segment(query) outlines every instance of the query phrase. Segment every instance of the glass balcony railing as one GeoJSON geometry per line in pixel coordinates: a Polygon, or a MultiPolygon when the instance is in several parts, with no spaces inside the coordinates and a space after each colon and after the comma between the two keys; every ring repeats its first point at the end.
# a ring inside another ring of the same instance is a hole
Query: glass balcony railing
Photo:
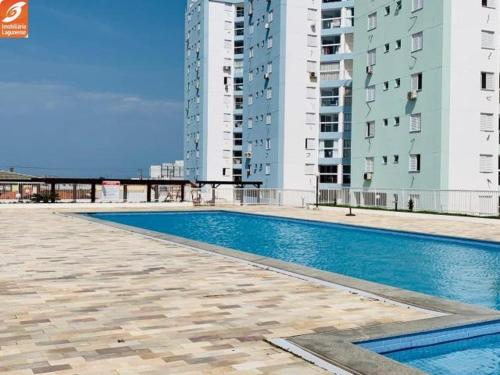
{"type": "Polygon", "coordinates": [[[338,132],[339,128],[339,126],[338,122],[322,122],[320,125],[322,134],[323,133],[329,133],[338,132]]]}
{"type": "Polygon", "coordinates": [[[338,149],[326,149],[324,150],[320,150],[319,155],[320,158],[325,159],[334,158],[338,158],[340,157],[338,149]]]}
{"type": "Polygon", "coordinates": [[[326,44],[322,45],[322,54],[325,55],[332,55],[337,54],[341,52],[341,44],[326,44]]]}
{"type": "Polygon", "coordinates": [[[353,18],[351,17],[336,17],[334,18],[326,18],[322,19],[322,29],[325,30],[330,30],[340,28],[353,27],[354,25],[353,18]]]}
{"type": "Polygon", "coordinates": [[[339,97],[322,97],[321,100],[321,106],[339,106],[339,97]]]}

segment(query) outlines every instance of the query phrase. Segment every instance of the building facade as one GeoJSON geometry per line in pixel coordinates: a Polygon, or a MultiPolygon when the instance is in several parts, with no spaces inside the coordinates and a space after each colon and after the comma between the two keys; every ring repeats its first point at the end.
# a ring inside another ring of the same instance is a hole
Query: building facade
{"type": "Polygon", "coordinates": [[[242,153],[241,148],[242,108],[242,85],[237,83],[242,81],[243,35],[244,7],[241,2],[229,0],[224,1],[210,0],[189,0],[186,8],[185,57],[185,157],[185,177],[192,180],[216,180],[229,181],[241,178],[242,153]]]}
{"type": "Polygon", "coordinates": [[[243,1],[189,0],[186,13],[186,80],[185,157],[187,178],[205,180],[263,181],[265,187],[287,189],[314,189],[318,177],[324,187],[337,187],[350,182],[350,127],[352,95],[353,1],[303,0],[247,0],[243,1]]]}
{"type": "Polygon", "coordinates": [[[432,189],[441,190],[497,190],[499,183],[499,109],[498,80],[500,64],[498,42],[499,22],[499,9],[493,0],[462,1],[450,0],[407,0],[395,1],[376,0],[356,3],[358,17],[355,29],[355,48],[352,162],[352,186],[358,188],[432,189]]]}
{"type": "Polygon", "coordinates": [[[262,181],[267,188],[312,190],[318,180],[322,189],[336,189],[347,186],[359,189],[444,189],[497,190],[499,185],[499,22],[499,8],[494,0],[461,1],[449,0],[374,0],[355,3],[348,0],[188,0],[186,14],[186,71],[185,156],[186,178],[193,180],[262,181]]]}
{"type": "Polygon", "coordinates": [[[184,160],[177,160],[171,163],[164,163],[157,165],[151,165],[149,175],[150,179],[178,180],[184,179],[184,160]]]}

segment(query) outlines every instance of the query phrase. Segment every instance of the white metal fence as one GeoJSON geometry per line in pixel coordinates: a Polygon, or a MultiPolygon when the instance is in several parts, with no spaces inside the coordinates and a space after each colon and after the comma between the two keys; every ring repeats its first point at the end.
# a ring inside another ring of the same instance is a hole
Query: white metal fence
{"type": "Polygon", "coordinates": [[[315,193],[311,191],[268,189],[244,188],[215,188],[207,187],[196,189],[191,188],[186,196],[186,200],[191,200],[194,204],[205,205],[275,205],[297,207],[303,207],[315,201],[315,193]]]}
{"type": "Polygon", "coordinates": [[[228,188],[217,188],[205,187],[200,189],[191,189],[186,198],[195,204],[204,205],[271,205],[297,207],[304,207],[315,204],[337,206],[347,206],[365,208],[375,208],[392,210],[457,214],[481,216],[500,216],[500,191],[428,190],[400,190],[390,189],[372,190],[354,189],[320,190],[316,201],[316,191],[282,190],[278,189],[228,188]]]}
{"type": "Polygon", "coordinates": [[[403,190],[387,189],[373,190],[351,189],[341,189],[339,190],[321,190],[319,196],[319,202],[323,204],[344,206],[375,208],[397,210],[412,210],[418,212],[427,212],[457,214],[473,215],[480,216],[500,216],[500,191],[477,191],[455,190],[403,190]]]}
{"type": "MultiPolygon", "coordinates": [[[[185,200],[196,205],[265,205],[299,207],[304,207],[318,203],[322,205],[359,207],[364,208],[376,208],[392,210],[410,210],[418,212],[425,212],[459,214],[481,216],[500,216],[500,191],[433,190],[406,190],[386,189],[368,190],[351,188],[327,190],[320,190],[317,199],[315,191],[245,188],[238,188],[225,186],[214,189],[208,186],[201,188],[193,188],[187,185],[184,192],[185,200]]],[[[43,184],[16,184],[0,183],[0,202],[30,201],[34,196],[50,192],[50,186],[43,184]]],[[[57,201],[66,202],[90,202],[91,190],[91,185],[56,185],[57,201]]],[[[155,201],[162,202],[180,201],[182,193],[179,186],[160,186],[151,193],[155,201]]],[[[129,186],[127,193],[121,187],[119,201],[138,202],[146,202],[146,188],[141,186],[129,186]]],[[[99,186],[96,192],[96,202],[103,202],[101,190],[99,186]]]]}

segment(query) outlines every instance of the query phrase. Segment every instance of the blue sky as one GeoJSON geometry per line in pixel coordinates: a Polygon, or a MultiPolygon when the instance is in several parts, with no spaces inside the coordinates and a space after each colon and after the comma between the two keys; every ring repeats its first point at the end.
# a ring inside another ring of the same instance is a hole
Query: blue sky
{"type": "Polygon", "coordinates": [[[150,164],[182,158],[183,46],[184,0],[32,0],[30,4],[30,38],[26,40],[0,40],[0,169],[12,166],[32,168],[18,170],[38,175],[93,176],[136,176],[139,168],[147,169],[150,164]]]}

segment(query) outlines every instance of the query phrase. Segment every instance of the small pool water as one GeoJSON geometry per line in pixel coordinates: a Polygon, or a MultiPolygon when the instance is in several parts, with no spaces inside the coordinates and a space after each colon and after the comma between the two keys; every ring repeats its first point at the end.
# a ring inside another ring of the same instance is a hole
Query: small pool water
{"type": "MultiPolygon", "coordinates": [[[[247,252],[405,289],[440,297],[500,310],[500,243],[463,240],[325,223],[219,211],[201,212],[133,213],[100,213],[91,215],[102,219],[247,252]]],[[[463,351],[450,350],[463,344],[458,343],[443,347],[437,356],[433,358],[429,373],[436,362],[449,361],[451,367],[456,360],[464,361],[464,368],[460,371],[466,371],[465,364],[472,366],[476,357],[477,372],[470,373],[477,375],[500,375],[498,370],[500,343],[496,336],[485,341],[471,342],[471,348],[463,351]],[[496,357],[498,366],[491,372],[492,362],[496,357]],[[454,358],[460,353],[464,353],[463,359],[454,358]]],[[[421,352],[393,354],[401,356],[401,361],[418,368],[421,361],[426,361],[423,348],[421,352]]],[[[435,374],[465,374],[469,372],[437,372],[435,374]]],[[[450,371],[457,369],[450,367],[450,371]]]]}
{"type": "Polygon", "coordinates": [[[496,375],[500,374],[500,335],[496,334],[441,344],[406,350],[385,353],[384,355],[399,362],[403,363],[409,366],[414,367],[434,375],[472,375],[481,374],[496,375]]]}

